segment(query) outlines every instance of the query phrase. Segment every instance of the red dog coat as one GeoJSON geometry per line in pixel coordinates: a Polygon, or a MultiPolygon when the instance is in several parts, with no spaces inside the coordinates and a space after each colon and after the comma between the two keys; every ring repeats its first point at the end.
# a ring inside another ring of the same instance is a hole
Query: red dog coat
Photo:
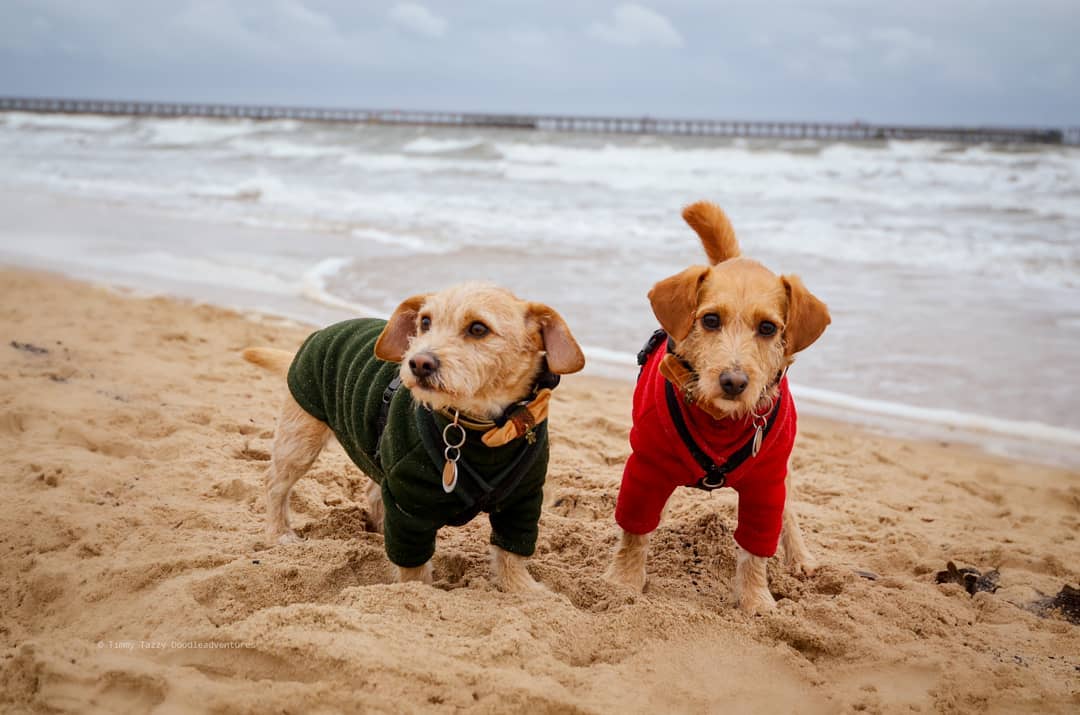
{"type": "MultiPolygon", "coordinates": [[[[676,487],[695,485],[704,472],[680,437],[671,417],[665,398],[665,380],[658,367],[666,352],[666,347],[652,351],[634,390],[633,425],[630,434],[632,453],[625,466],[616,509],[616,521],[626,532],[646,535],[656,529],[664,506],[676,487]]],[[[780,385],[780,403],[776,417],[756,457],[750,457],[728,474],[726,484],[738,492],[738,523],[734,536],[740,546],[755,556],[770,557],[775,553],[781,530],[788,459],[794,444],[797,416],[785,376],[780,385]]],[[[715,463],[723,464],[729,456],[753,438],[754,428],[751,418],[717,420],[696,406],[687,403],[680,395],[679,404],[686,424],[698,444],[715,463]]]]}

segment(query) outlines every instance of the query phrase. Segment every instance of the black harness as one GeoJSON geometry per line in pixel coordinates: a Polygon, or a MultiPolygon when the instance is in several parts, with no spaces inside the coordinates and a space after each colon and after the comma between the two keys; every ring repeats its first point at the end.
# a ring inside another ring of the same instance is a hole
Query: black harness
{"type": "MultiPolygon", "coordinates": [[[[670,381],[665,380],[665,395],[667,407],[673,423],[682,441],[695,461],[704,471],[703,475],[692,487],[708,491],[725,487],[727,476],[753,455],[753,437],[728,457],[723,464],[716,464],[699,445],[691,433],[685,421],[675,388],[670,381]]],[[[650,356],[662,344],[666,342],[668,352],[674,355],[674,343],[663,329],[659,329],[654,332],[638,354],[639,379],[650,356]]],[[[767,417],[763,429],[762,442],[767,437],[777,418],[782,395],[778,396],[767,417]]],[[[692,369],[685,361],[679,358],[688,368],[692,369]]]]}
{"type": "MultiPolygon", "coordinates": [[[[516,488],[535,463],[548,436],[547,419],[532,429],[536,439],[522,439],[523,447],[498,474],[485,479],[462,458],[457,463],[461,475],[453,491],[463,502],[464,511],[449,522],[453,527],[465,524],[482,511],[489,511],[516,488]]],[[[445,460],[442,433],[430,409],[418,404],[415,409],[415,416],[422,442],[433,464],[438,466],[445,460]]],[[[378,463],[383,438],[388,422],[390,406],[395,394],[402,384],[400,376],[396,374],[384,391],[377,420],[376,451],[374,460],[378,463]]],[[[533,396],[542,389],[554,389],[560,382],[560,376],[551,372],[544,358],[540,372],[530,392],[533,396]]],[[[497,428],[505,425],[514,411],[528,405],[531,400],[526,398],[507,407],[493,423],[497,428]]]]}

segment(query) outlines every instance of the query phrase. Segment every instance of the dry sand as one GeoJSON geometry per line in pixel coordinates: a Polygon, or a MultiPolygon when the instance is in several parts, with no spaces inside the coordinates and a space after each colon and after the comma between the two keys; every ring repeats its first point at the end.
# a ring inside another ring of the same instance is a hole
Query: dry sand
{"type": "Polygon", "coordinates": [[[380,536],[365,530],[364,478],[335,445],[294,490],[293,515],[306,543],[269,547],[263,536],[260,492],[281,383],[237,357],[251,343],[294,347],[308,331],[303,326],[160,298],[142,299],[44,274],[0,272],[0,440],[4,497],[0,527],[0,709],[16,712],[446,712],[1076,712],[1080,704],[1080,627],[1018,607],[1080,579],[1080,473],[996,460],[956,446],[904,442],[805,417],[793,460],[798,502],[810,545],[824,565],[817,576],[802,582],[770,563],[771,586],[780,600],[776,613],[751,619],[732,609],[734,494],[680,490],[655,538],[645,596],[629,596],[599,578],[614,543],[613,505],[628,441],[630,386],[570,376],[558,391],[552,415],[553,452],[538,552],[529,567],[553,594],[525,598],[499,593],[487,580],[486,520],[442,532],[435,561],[436,587],[392,584],[380,536]],[[1001,570],[1001,591],[972,596],[956,585],[935,585],[934,574],[948,561],[1001,570]],[[876,581],[855,575],[854,569],[877,573],[876,581]],[[233,643],[244,648],[189,647],[233,643]]]}

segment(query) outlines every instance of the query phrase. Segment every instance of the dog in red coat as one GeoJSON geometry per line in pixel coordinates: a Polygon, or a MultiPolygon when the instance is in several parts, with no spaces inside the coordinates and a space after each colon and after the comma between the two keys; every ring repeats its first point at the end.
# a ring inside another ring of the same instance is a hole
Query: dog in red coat
{"type": "Polygon", "coordinates": [[[643,368],[634,395],[631,455],[625,466],[615,515],[623,534],[606,578],[642,591],[649,534],[658,526],[664,506],[676,487],[733,488],[739,494],[738,523],[734,536],[738,549],[733,595],[739,608],[750,614],[776,606],[767,584],[766,563],[782,542],[786,566],[795,573],[809,575],[816,567],[788,501],[788,461],[795,439],[797,417],[785,375],[796,354],[817,341],[831,320],[826,305],[810,293],[796,275],[777,275],[758,262],[742,257],[731,223],[719,207],[704,201],[686,207],[682,216],[700,237],[711,265],[691,267],[654,285],[648,296],[661,328],[639,358],[643,368]]]}

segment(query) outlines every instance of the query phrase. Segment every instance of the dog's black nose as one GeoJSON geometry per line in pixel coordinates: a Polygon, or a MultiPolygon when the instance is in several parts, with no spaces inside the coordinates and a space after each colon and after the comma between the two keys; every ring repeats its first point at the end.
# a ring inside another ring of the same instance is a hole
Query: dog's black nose
{"type": "Polygon", "coordinates": [[[411,358],[408,362],[411,371],[417,378],[425,378],[430,376],[436,372],[439,366],[438,358],[434,354],[428,353],[419,353],[411,358]]]}
{"type": "Polygon", "coordinates": [[[735,397],[741,394],[746,388],[749,381],[747,376],[742,370],[726,370],[720,374],[719,380],[724,393],[729,397],[735,397]]]}

